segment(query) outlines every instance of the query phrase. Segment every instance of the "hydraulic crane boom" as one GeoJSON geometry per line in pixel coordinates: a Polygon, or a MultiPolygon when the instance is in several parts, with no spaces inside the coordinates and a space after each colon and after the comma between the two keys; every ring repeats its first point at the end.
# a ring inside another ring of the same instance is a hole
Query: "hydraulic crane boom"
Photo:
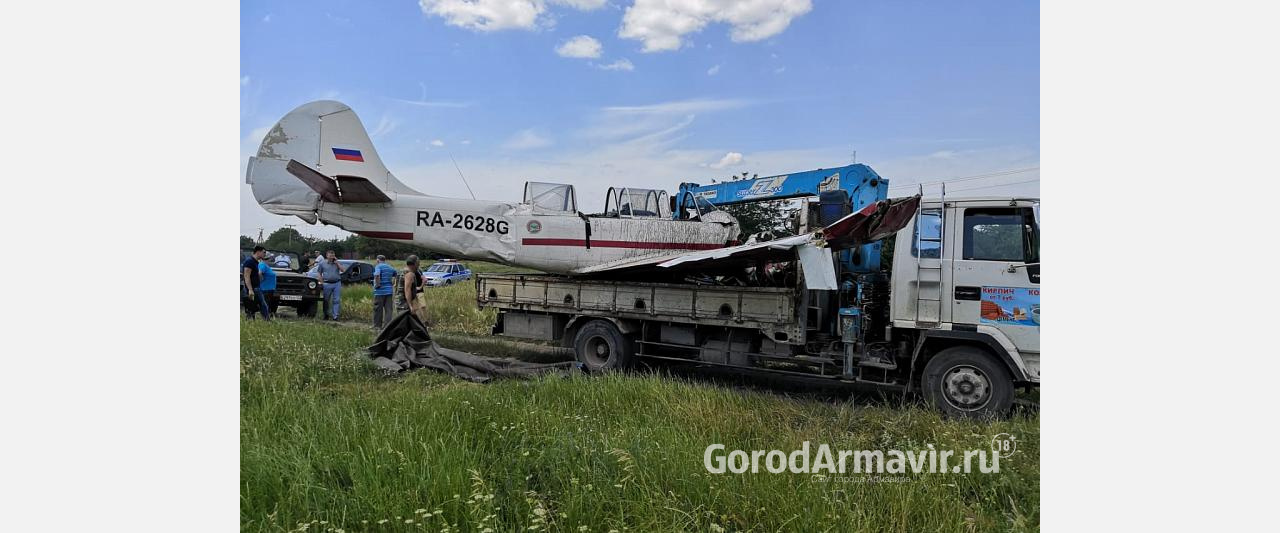
{"type": "MultiPolygon", "coordinates": [[[[841,167],[812,170],[788,174],[702,185],[695,183],[682,183],[677,195],[675,217],[698,211],[698,204],[704,202],[719,207],[746,203],[808,197],[818,197],[824,209],[830,206],[846,213],[856,211],[888,197],[888,182],[865,164],[854,164],[841,167]]],[[[843,271],[857,273],[880,271],[880,243],[876,242],[841,252],[840,261],[843,271]]]]}

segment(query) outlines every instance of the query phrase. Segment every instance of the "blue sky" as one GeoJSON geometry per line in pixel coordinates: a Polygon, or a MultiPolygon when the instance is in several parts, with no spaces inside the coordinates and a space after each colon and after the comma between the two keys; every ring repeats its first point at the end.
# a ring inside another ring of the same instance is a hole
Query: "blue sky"
{"type": "MultiPolygon", "coordinates": [[[[269,126],[294,107],[315,99],[339,99],[360,115],[389,169],[409,185],[430,195],[469,196],[448,156],[454,156],[479,198],[518,202],[524,180],[574,183],[583,210],[598,209],[608,186],[621,185],[674,189],[680,181],[704,181],[743,172],[766,175],[848,164],[853,153],[896,185],[1013,170],[1020,172],[954,183],[954,193],[1038,195],[1039,133],[1039,13],[1036,1],[923,2],[802,0],[704,1],[508,0],[504,2],[447,0],[365,2],[324,0],[247,2],[241,4],[241,168],[269,126]]],[[[303,233],[326,237],[346,233],[266,213],[254,203],[241,175],[241,233],[250,234],[296,222],[303,233]]]]}

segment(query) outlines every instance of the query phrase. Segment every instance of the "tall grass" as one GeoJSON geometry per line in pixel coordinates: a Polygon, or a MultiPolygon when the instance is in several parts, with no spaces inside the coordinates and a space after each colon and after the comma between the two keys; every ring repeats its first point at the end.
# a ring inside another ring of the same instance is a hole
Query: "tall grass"
{"type": "MultiPolygon", "coordinates": [[[[434,329],[441,332],[465,335],[488,335],[498,313],[493,309],[480,309],[476,304],[474,278],[448,286],[425,289],[425,298],[429,315],[434,329]]],[[[372,324],[372,286],[368,284],[344,285],[341,299],[339,319],[372,324]]],[[[486,262],[466,262],[467,266],[475,273],[529,271],[486,262]]],[[[403,261],[387,261],[399,270],[403,269],[403,261]]]]}
{"type": "Polygon", "coordinates": [[[945,420],[923,408],[876,406],[728,387],[698,380],[643,374],[508,381],[477,385],[424,371],[386,377],[361,357],[372,331],[312,321],[284,320],[269,323],[241,321],[241,520],[246,530],[442,531],[969,531],[1038,529],[1039,515],[1038,414],[989,423],[945,420]],[[1017,435],[1018,453],[1002,461],[1000,474],[924,474],[894,483],[833,482],[796,474],[708,474],[702,464],[705,446],[719,442],[731,449],[793,450],[806,440],[838,449],[987,449],[998,432],[1017,435]]]}

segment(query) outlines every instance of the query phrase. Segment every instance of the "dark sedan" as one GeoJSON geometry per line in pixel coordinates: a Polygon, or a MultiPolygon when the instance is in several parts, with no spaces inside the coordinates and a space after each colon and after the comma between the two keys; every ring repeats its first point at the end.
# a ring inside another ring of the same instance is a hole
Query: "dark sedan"
{"type": "Polygon", "coordinates": [[[336,261],[346,270],[342,274],[341,279],[344,284],[367,283],[372,283],[374,265],[360,261],[340,259],[336,261]]]}

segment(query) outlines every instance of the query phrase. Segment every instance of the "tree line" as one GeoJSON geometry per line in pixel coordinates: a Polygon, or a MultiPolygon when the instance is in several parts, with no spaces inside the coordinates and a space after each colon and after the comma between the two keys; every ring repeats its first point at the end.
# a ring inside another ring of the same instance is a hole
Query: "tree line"
{"type": "Polygon", "coordinates": [[[416,255],[421,258],[430,259],[440,258],[440,255],[415,245],[403,243],[398,243],[374,239],[357,235],[350,235],[344,238],[321,239],[304,236],[293,228],[283,227],[273,232],[260,243],[248,236],[240,235],[240,248],[249,249],[259,244],[270,250],[308,255],[315,250],[323,251],[332,250],[340,257],[370,258],[379,255],[384,255],[391,259],[403,259],[409,255],[416,255]]]}

